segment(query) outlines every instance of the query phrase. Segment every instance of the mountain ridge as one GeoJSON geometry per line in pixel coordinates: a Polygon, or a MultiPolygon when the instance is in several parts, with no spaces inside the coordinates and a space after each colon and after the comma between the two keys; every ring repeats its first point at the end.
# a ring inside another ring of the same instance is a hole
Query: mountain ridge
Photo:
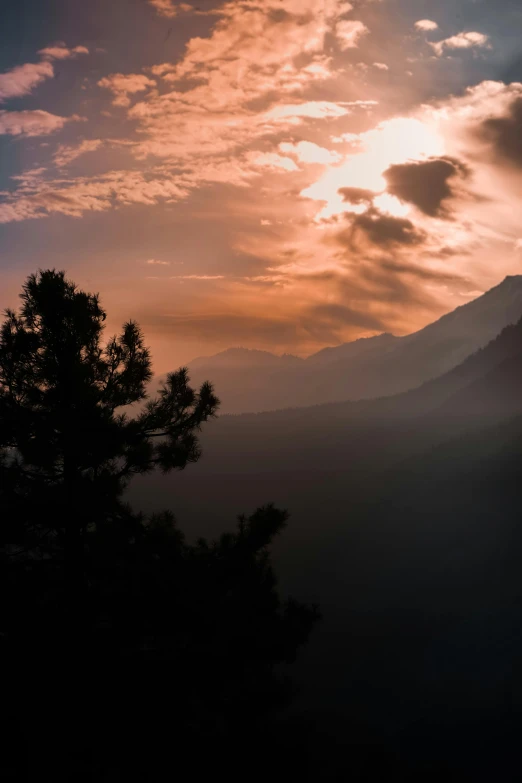
{"type": "Polygon", "coordinates": [[[210,357],[200,357],[188,366],[194,385],[210,380],[222,402],[222,413],[244,413],[312,406],[343,401],[387,397],[414,389],[431,379],[437,378],[458,365],[497,336],[503,328],[518,321],[522,316],[522,275],[511,275],[475,299],[458,307],[410,335],[396,336],[386,332],[381,334],[326,348],[304,359],[287,355],[280,356],[255,349],[232,348],[210,357]]]}

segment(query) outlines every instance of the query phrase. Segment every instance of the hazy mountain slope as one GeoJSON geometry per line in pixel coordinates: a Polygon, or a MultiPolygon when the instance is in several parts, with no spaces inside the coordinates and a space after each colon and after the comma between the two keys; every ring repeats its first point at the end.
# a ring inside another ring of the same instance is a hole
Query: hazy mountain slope
{"type": "Polygon", "coordinates": [[[305,360],[308,365],[316,367],[330,365],[340,361],[352,360],[363,356],[368,357],[374,355],[378,355],[395,348],[398,340],[402,339],[388,333],[383,334],[368,338],[361,338],[357,340],[334,347],[328,347],[312,355],[305,360]]]}
{"type": "Polygon", "coordinates": [[[485,347],[439,378],[429,381],[416,389],[391,397],[235,416],[223,416],[206,428],[202,437],[204,453],[201,469],[204,473],[216,472],[242,475],[266,472],[285,474],[290,471],[336,470],[340,472],[352,470],[364,473],[383,469],[415,452],[419,452],[450,437],[456,430],[474,426],[477,416],[500,419],[522,412],[522,318],[517,324],[507,327],[485,347]]]}
{"type": "Polygon", "coordinates": [[[292,357],[273,357],[263,352],[234,351],[227,359],[229,352],[204,360],[198,360],[190,367],[192,379],[196,384],[210,378],[223,402],[222,412],[243,412],[312,405],[343,400],[381,397],[406,391],[448,371],[491,340],[506,326],[519,320],[522,315],[522,276],[506,277],[502,283],[475,300],[454,310],[418,332],[401,338],[386,334],[323,350],[303,361],[292,357]]]}
{"type": "Polygon", "coordinates": [[[504,360],[501,364],[482,378],[458,391],[443,404],[438,411],[439,415],[490,417],[506,419],[519,414],[522,409],[522,357],[518,356],[504,360]]]}
{"type": "Polygon", "coordinates": [[[144,508],[173,507],[189,537],[219,534],[236,514],[271,500],[291,511],[290,527],[276,544],[275,558],[285,592],[319,603],[324,618],[295,668],[302,685],[303,708],[319,725],[326,725],[342,758],[349,754],[354,728],[371,743],[410,760],[437,759],[437,766],[422,771],[411,780],[453,780],[457,770],[461,780],[493,779],[498,769],[498,748],[502,748],[503,780],[517,780],[506,772],[517,765],[522,706],[520,605],[522,600],[522,533],[519,521],[522,501],[522,414],[522,383],[522,320],[446,374],[410,392],[388,398],[218,419],[203,432],[203,460],[182,475],[145,477],[133,486],[133,502],[144,508]]]}
{"type": "Polygon", "coordinates": [[[454,408],[455,413],[467,414],[472,412],[474,401],[484,400],[480,411],[484,414],[498,410],[503,413],[504,400],[513,399],[510,408],[504,411],[506,416],[511,415],[511,411],[517,411],[520,404],[515,389],[519,389],[520,382],[518,376],[519,370],[522,366],[522,319],[516,323],[505,327],[500,334],[483,348],[477,351],[456,367],[440,376],[410,391],[387,398],[353,403],[352,406],[357,415],[368,415],[418,416],[440,408],[448,413],[454,408]],[[493,389],[489,397],[489,407],[481,389],[497,385],[500,393],[496,394],[493,389]],[[504,387],[504,395],[500,390],[504,387]]]}
{"type": "MultiPolygon", "coordinates": [[[[198,386],[206,380],[211,380],[222,401],[222,412],[242,410],[244,399],[256,400],[262,387],[265,400],[270,400],[270,380],[273,375],[284,374],[305,361],[293,355],[286,354],[279,356],[266,351],[239,348],[228,349],[213,356],[199,357],[190,362],[190,375],[193,384],[198,386]]],[[[163,376],[152,380],[151,391],[155,391],[163,376]]],[[[277,404],[277,396],[272,399],[277,404]]],[[[275,403],[272,407],[279,407],[275,403]]]]}

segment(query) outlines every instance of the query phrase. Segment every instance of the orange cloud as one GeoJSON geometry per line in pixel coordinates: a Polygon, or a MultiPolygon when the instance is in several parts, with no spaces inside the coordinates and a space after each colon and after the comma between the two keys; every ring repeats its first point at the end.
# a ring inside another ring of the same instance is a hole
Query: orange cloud
{"type": "Polygon", "coordinates": [[[175,280],[186,280],[207,281],[222,280],[226,276],[222,275],[201,275],[193,274],[191,275],[175,276],[171,276],[170,279],[175,280]]]}
{"type": "Polygon", "coordinates": [[[174,202],[187,196],[187,190],[184,184],[158,176],[154,179],[139,172],[121,171],[114,171],[99,177],[83,177],[75,179],[37,180],[27,183],[23,187],[0,202],[0,223],[45,217],[55,212],[72,217],[79,217],[87,211],[104,211],[118,205],[133,204],[154,205],[161,201],[174,202]]]}
{"type": "Polygon", "coordinates": [[[312,142],[306,141],[301,141],[297,143],[281,143],[279,146],[280,151],[287,154],[293,155],[301,162],[313,164],[330,164],[339,162],[341,158],[340,154],[334,151],[331,151],[312,142]]]}
{"type": "Polygon", "coordinates": [[[453,50],[457,50],[475,48],[491,48],[488,36],[479,32],[474,32],[463,32],[456,35],[435,43],[430,43],[430,45],[438,56],[442,56],[446,49],[453,50]]]}
{"type": "Polygon", "coordinates": [[[89,49],[84,46],[77,46],[73,48],[69,48],[62,44],[47,47],[38,51],[41,56],[50,60],[54,59],[61,60],[71,58],[78,54],[89,54],[89,49]]]}
{"type": "Polygon", "coordinates": [[[137,93],[146,91],[150,87],[155,87],[157,82],[142,74],[113,74],[107,77],[104,77],[97,82],[98,86],[104,89],[110,90],[114,96],[112,103],[116,106],[125,107],[130,106],[131,102],[129,96],[137,93]]]}
{"type": "Polygon", "coordinates": [[[101,147],[104,142],[100,139],[93,139],[89,140],[84,140],[76,145],[60,145],[53,157],[53,159],[57,167],[61,168],[66,166],[84,154],[95,151],[101,147]]]}
{"type": "Polygon", "coordinates": [[[181,11],[192,11],[194,7],[189,4],[181,2],[176,2],[176,0],[148,0],[148,2],[157,12],[161,16],[168,18],[174,18],[181,11]]]}
{"type": "Polygon", "coordinates": [[[63,117],[41,110],[7,111],[0,110],[0,135],[10,135],[17,136],[21,135],[29,137],[47,135],[62,129],[67,122],[80,119],[76,116],[68,118],[63,117]]]}
{"type": "Polygon", "coordinates": [[[65,59],[73,57],[78,54],[86,54],[90,51],[82,45],[71,49],[62,44],[45,48],[38,52],[43,58],[39,63],[25,63],[0,74],[0,103],[8,99],[22,97],[31,93],[41,82],[54,77],[54,70],[51,60],[56,59],[65,59]]]}
{"type": "Polygon", "coordinates": [[[294,161],[290,158],[278,155],[277,153],[261,153],[263,154],[252,153],[250,157],[251,161],[254,165],[272,168],[279,168],[288,171],[297,171],[298,167],[294,161]]]}
{"type": "Polygon", "coordinates": [[[15,67],[4,73],[0,74],[0,102],[10,98],[22,97],[31,93],[33,89],[45,80],[54,76],[54,70],[52,64],[46,60],[38,63],[29,63],[15,67]]]}
{"type": "Polygon", "coordinates": [[[142,100],[129,111],[129,116],[137,122],[142,139],[134,152],[139,158],[151,155],[168,159],[197,157],[199,165],[206,166],[218,156],[234,151],[237,159],[238,148],[251,147],[258,140],[282,129],[284,125],[296,125],[315,119],[328,119],[346,115],[350,111],[344,105],[330,101],[304,100],[301,96],[313,85],[337,77],[330,58],[325,52],[326,34],[334,32],[340,16],[350,10],[349,4],[333,0],[289,0],[282,5],[279,0],[233,0],[216,9],[217,20],[208,37],[195,37],[188,42],[184,56],[176,64],[163,63],[149,69],[152,74],[176,88],[169,92],[142,100]],[[259,106],[253,109],[253,101],[259,106]]]}
{"type": "Polygon", "coordinates": [[[369,33],[369,29],[360,21],[342,20],[337,23],[335,33],[340,47],[342,51],[351,48],[357,47],[361,37],[369,33]]]}

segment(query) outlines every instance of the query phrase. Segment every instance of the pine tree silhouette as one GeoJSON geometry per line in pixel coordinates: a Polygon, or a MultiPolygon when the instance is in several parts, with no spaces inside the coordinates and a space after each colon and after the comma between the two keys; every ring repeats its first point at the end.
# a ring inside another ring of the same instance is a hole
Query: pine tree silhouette
{"type": "Polygon", "coordinates": [[[147,517],[130,509],[123,496],[131,477],[155,470],[182,470],[202,456],[198,436],[202,424],[215,416],[219,403],[210,382],[192,390],[186,368],[168,375],[156,398],[146,400],[146,387],[152,376],[150,355],[137,324],[129,320],[120,335],[103,342],[105,314],[96,295],[82,292],[61,272],[46,270],[30,276],[23,287],[21,312],[7,311],[0,335],[0,561],[4,599],[0,613],[3,669],[12,684],[7,695],[11,741],[23,736],[27,744],[13,769],[21,771],[21,758],[37,764],[27,775],[42,774],[46,754],[55,776],[59,758],[64,779],[100,780],[100,765],[110,764],[128,779],[151,779],[152,760],[169,754],[173,742],[195,748],[204,740],[217,752],[229,738],[242,736],[245,750],[254,725],[262,726],[291,696],[291,686],[279,671],[282,664],[292,662],[318,618],[318,609],[279,597],[267,547],[286,525],[287,514],[269,505],[238,521],[237,532],[223,535],[218,541],[187,544],[170,511],[147,517]],[[144,403],[134,416],[123,409],[136,403],[144,403]],[[139,723],[140,748],[131,741],[139,723]]]}

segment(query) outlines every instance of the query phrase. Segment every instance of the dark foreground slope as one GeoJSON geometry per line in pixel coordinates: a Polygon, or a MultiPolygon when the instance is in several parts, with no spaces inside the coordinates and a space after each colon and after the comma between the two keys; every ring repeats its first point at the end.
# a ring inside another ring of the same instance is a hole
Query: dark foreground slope
{"type": "Polygon", "coordinates": [[[217,533],[229,515],[270,499],[292,510],[291,525],[275,552],[284,590],[320,604],[324,619],[297,669],[302,692],[295,709],[303,723],[303,741],[309,746],[311,769],[321,769],[321,780],[518,781],[518,746],[522,720],[522,524],[522,327],[519,323],[450,373],[410,393],[383,400],[269,414],[224,418],[214,424],[203,460],[189,475],[142,484],[135,498],[140,505],[172,505],[194,536],[217,533]]]}

